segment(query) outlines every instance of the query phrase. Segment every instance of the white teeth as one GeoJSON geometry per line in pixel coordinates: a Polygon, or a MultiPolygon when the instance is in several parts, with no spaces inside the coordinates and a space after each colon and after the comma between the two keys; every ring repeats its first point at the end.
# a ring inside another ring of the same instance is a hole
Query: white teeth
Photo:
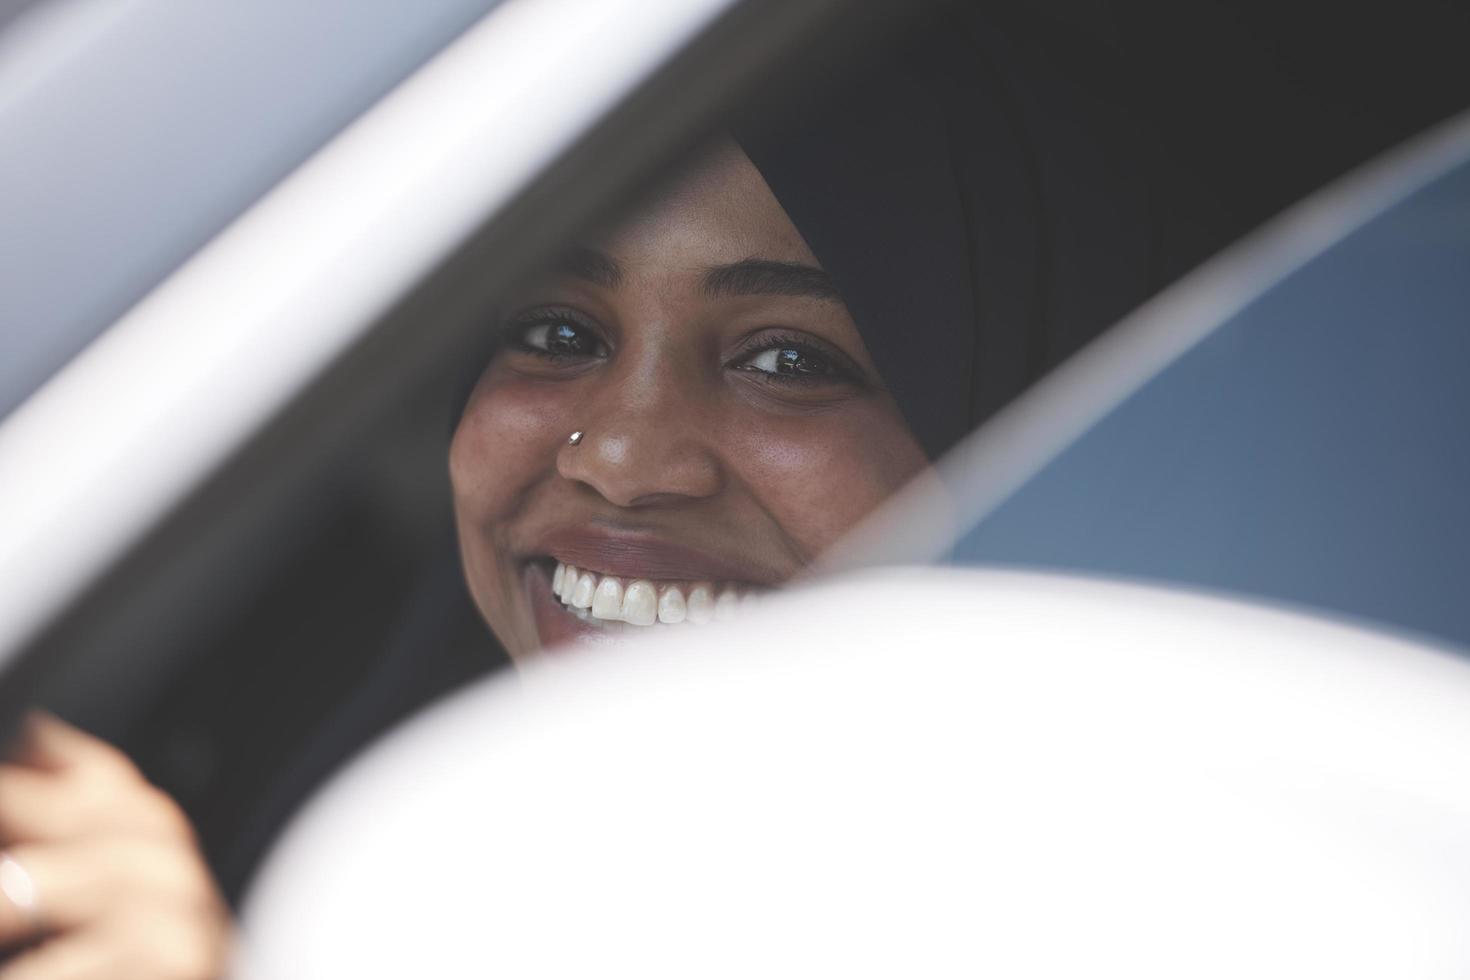
{"type": "Polygon", "coordinates": [[[649,580],[639,579],[624,585],[624,580],[612,575],[601,576],[557,561],[551,580],[552,591],[572,614],[585,621],[596,620],[614,632],[626,628],[622,624],[638,627],[687,623],[699,624],[736,619],[758,601],[759,593],[739,590],[732,584],[718,589],[709,582],[698,582],[688,588],[687,597],[683,588],[675,585],[660,586],[649,580]]]}
{"type": "Polygon", "coordinates": [[[620,612],[622,620],[633,625],[642,626],[652,625],[656,619],[657,593],[652,583],[644,580],[637,580],[629,585],[623,598],[620,612]]]}
{"type": "Polygon", "coordinates": [[[748,614],[753,611],[758,604],[760,600],[758,593],[751,591],[740,596],[739,605],[739,611],[742,616],[748,614]]]}
{"type": "Polygon", "coordinates": [[[684,594],[677,587],[667,587],[659,598],[657,608],[658,621],[667,624],[675,624],[683,622],[686,618],[687,610],[684,594]]]}
{"type": "Polygon", "coordinates": [[[569,602],[576,608],[587,609],[591,608],[596,585],[594,576],[586,572],[582,572],[577,580],[569,602]]]}
{"type": "Polygon", "coordinates": [[[692,623],[699,624],[708,623],[713,619],[714,609],[714,602],[712,592],[712,586],[706,583],[699,583],[692,588],[687,599],[687,620],[692,623]]]}
{"type": "Polygon", "coordinates": [[[726,587],[720,594],[714,603],[714,619],[718,622],[730,621],[738,615],[738,597],[735,589],[726,587]]]}
{"type": "Polygon", "coordinates": [[[612,576],[602,577],[593,594],[591,605],[591,613],[593,617],[606,620],[619,620],[623,599],[623,588],[620,580],[612,576]]]}

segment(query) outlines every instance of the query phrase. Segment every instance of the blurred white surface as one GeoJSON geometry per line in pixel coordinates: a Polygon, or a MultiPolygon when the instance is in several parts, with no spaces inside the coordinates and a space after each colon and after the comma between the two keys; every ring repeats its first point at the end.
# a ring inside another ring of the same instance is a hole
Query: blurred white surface
{"type": "Polygon", "coordinates": [[[1134,586],[994,571],[891,571],[777,597],[739,626],[623,652],[558,658],[541,671],[468,690],[371,749],[306,810],[271,858],[246,908],[248,977],[582,976],[1465,977],[1470,959],[1470,664],[1409,642],[1295,614],[1134,586]]]}

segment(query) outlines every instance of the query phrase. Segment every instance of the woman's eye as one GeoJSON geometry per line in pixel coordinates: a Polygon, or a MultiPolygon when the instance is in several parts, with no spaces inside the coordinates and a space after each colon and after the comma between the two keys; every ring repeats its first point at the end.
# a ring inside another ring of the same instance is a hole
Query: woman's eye
{"type": "Polygon", "coordinates": [[[778,343],[758,351],[744,358],[736,367],[740,370],[769,375],[774,379],[797,381],[839,380],[846,377],[845,372],[835,363],[834,359],[812,349],[789,343],[778,343]]]}
{"type": "Polygon", "coordinates": [[[521,328],[513,336],[513,343],[521,349],[553,357],[604,357],[607,353],[606,345],[593,331],[570,321],[558,319],[536,322],[521,328]]]}

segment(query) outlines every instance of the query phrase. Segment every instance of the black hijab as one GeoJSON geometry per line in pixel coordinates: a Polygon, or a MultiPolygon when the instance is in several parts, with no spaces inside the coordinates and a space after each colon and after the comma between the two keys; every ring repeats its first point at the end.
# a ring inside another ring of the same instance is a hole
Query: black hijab
{"type": "MultiPolygon", "coordinates": [[[[1089,31],[954,7],[933,14],[882,54],[850,67],[812,71],[799,93],[750,108],[729,127],[840,291],[891,392],[926,453],[934,460],[1052,367],[1220,245],[1227,225],[1211,195],[1172,167],[1153,124],[1138,113],[1124,58],[1089,31]]],[[[467,365],[456,387],[451,432],[483,365],[467,365]]]]}
{"type": "Polygon", "coordinates": [[[813,79],[814,95],[734,124],[738,140],[840,290],[886,382],[925,451],[936,458],[1031,382],[1205,255],[1211,240],[1204,198],[1189,192],[1169,168],[1147,125],[1130,114],[1103,79],[1118,76],[1102,48],[1050,31],[1043,41],[1014,24],[1005,26],[953,11],[941,14],[903,44],[843,76],[813,79]]]}

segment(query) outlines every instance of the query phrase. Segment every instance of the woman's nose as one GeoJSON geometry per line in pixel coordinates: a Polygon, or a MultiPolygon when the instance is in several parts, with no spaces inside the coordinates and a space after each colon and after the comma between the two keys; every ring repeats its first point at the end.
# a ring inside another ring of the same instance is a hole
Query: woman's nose
{"type": "Polygon", "coordinates": [[[697,393],[691,392],[677,378],[633,376],[610,383],[605,391],[585,408],[586,418],[580,421],[582,436],[574,445],[569,439],[560,447],[556,466],[561,476],[588,485],[608,501],[622,508],[674,503],[713,496],[720,490],[724,475],[707,427],[702,425],[697,393]]]}

